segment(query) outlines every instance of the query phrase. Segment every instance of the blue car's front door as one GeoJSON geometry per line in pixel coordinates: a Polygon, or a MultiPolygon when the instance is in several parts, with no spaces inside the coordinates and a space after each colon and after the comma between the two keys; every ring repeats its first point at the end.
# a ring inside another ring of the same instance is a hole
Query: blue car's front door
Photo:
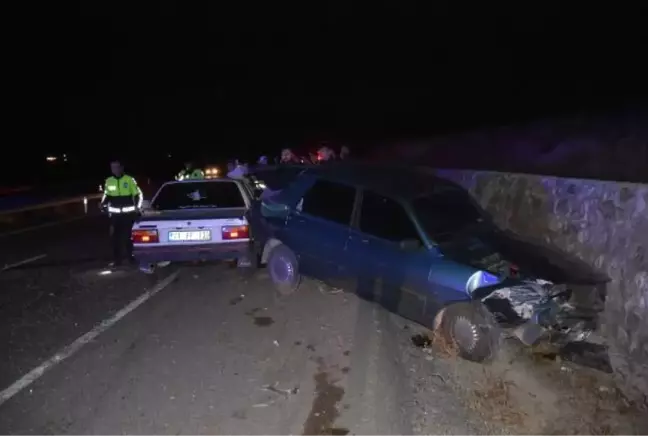
{"type": "Polygon", "coordinates": [[[354,260],[351,264],[359,278],[357,291],[363,298],[375,300],[391,311],[416,321],[425,323],[427,302],[429,298],[427,278],[431,261],[429,254],[421,241],[418,231],[401,203],[387,197],[368,191],[363,191],[357,225],[351,230],[348,245],[349,258],[354,260]]]}
{"type": "Polygon", "coordinates": [[[334,279],[339,277],[344,266],[345,250],[349,235],[350,225],[356,199],[356,188],[351,186],[318,178],[299,201],[287,220],[284,235],[285,242],[294,250],[300,260],[300,269],[302,273],[324,280],[334,279]]]}

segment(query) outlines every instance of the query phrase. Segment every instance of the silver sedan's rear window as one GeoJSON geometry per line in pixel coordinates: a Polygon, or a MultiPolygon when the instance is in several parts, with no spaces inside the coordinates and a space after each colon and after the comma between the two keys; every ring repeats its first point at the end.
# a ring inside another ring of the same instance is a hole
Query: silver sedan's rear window
{"type": "Polygon", "coordinates": [[[237,183],[233,181],[220,181],[216,182],[187,182],[173,183],[163,186],[154,200],[152,204],[152,208],[158,210],[173,210],[195,208],[236,208],[245,207],[245,202],[240,189],[237,183]]]}

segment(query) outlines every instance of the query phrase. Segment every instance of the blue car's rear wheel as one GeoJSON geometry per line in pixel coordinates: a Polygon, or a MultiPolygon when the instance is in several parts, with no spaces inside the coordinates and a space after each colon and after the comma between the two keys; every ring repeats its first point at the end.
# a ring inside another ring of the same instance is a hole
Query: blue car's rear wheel
{"type": "Polygon", "coordinates": [[[494,359],[499,351],[501,339],[501,332],[491,314],[485,306],[479,302],[462,302],[452,304],[444,309],[441,321],[441,331],[450,344],[454,345],[462,358],[476,362],[482,362],[494,359]]]}
{"type": "Polygon", "coordinates": [[[273,248],[268,257],[267,268],[272,281],[280,295],[285,296],[292,294],[297,290],[301,282],[301,276],[299,272],[299,267],[297,257],[287,246],[280,244],[273,248]]]}

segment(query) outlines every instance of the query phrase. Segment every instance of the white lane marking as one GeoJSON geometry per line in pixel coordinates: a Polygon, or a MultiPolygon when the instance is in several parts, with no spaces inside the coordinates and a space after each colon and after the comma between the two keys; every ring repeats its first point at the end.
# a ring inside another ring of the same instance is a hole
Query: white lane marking
{"type": "Polygon", "coordinates": [[[147,291],[109,318],[103,321],[88,332],[57,352],[57,353],[37,367],[30,371],[7,388],[0,392],[0,406],[44,375],[49,370],[57,364],[70,357],[85,345],[92,341],[98,336],[149,299],[172,283],[178,275],[180,271],[176,271],[159,283],[153,288],[147,291]]]}
{"type": "Polygon", "coordinates": [[[81,216],[75,217],[68,219],[43,224],[25,228],[7,232],[0,234],[0,238],[11,236],[41,229],[53,226],[60,225],[72,222],[90,217],[87,215],[83,215],[81,216]]]}
{"type": "Polygon", "coordinates": [[[0,271],[1,272],[5,271],[12,268],[34,262],[43,258],[47,256],[47,254],[42,254],[40,255],[34,256],[30,258],[22,260],[21,261],[10,264],[6,264],[0,271]]]}

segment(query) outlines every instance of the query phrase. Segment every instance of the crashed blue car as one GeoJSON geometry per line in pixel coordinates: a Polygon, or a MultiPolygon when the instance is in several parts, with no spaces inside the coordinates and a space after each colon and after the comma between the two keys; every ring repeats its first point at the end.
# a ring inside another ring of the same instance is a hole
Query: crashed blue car
{"type": "Polygon", "coordinates": [[[603,279],[590,271],[584,272],[558,261],[552,251],[524,241],[498,228],[465,190],[454,183],[422,171],[379,166],[338,164],[328,166],[306,167],[271,195],[263,196],[259,206],[265,232],[259,253],[279,294],[288,295],[299,289],[302,276],[307,276],[357,294],[409,319],[442,333],[455,345],[462,356],[473,361],[484,361],[495,357],[503,331],[510,331],[526,344],[533,345],[546,338],[555,342],[583,341],[596,329],[597,315],[601,308],[601,298],[588,298],[599,292],[603,279]],[[585,306],[575,303],[574,292],[584,290],[590,296],[580,301],[598,301],[585,306]]]}

